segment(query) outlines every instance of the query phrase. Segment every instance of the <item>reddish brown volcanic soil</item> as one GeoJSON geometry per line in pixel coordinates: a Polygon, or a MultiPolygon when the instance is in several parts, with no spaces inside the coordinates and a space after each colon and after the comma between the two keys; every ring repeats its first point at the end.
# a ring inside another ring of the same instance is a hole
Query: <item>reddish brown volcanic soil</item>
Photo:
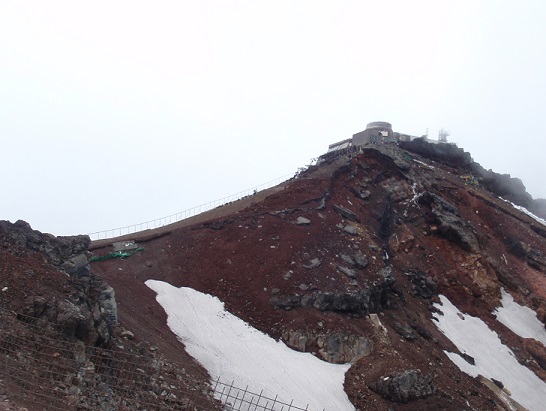
{"type": "MultiPolygon", "coordinates": [[[[356,408],[373,410],[502,409],[499,399],[478,380],[461,373],[442,350],[458,351],[436,328],[431,319],[431,303],[436,297],[424,298],[417,293],[407,273],[410,269],[422,271],[436,286],[435,293],[444,294],[463,312],[479,316],[503,336],[505,343],[518,349],[519,356],[544,380],[546,373],[526,348],[523,340],[495,321],[490,312],[499,304],[500,286],[505,287],[519,300],[539,311],[544,322],[546,284],[543,268],[510,248],[516,240],[528,248],[546,254],[545,239],[530,228],[539,224],[481,188],[465,184],[460,177],[465,171],[443,165],[412,154],[420,163],[410,161],[406,170],[399,168],[390,157],[376,150],[365,150],[365,154],[312,167],[299,178],[285,183],[267,193],[194,218],[190,226],[187,222],[132,236],[144,250],[127,259],[93,263],[92,269],[116,289],[121,324],[157,346],[173,361],[187,362],[180,344],[166,325],[166,315],[144,283],[148,279],[163,280],[175,286],[187,286],[216,296],[225,302],[227,309],[252,325],[278,339],[295,331],[367,336],[373,341],[373,353],[355,362],[346,378],[346,389],[356,408]],[[395,282],[394,293],[387,306],[376,310],[388,334],[379,333],[366,316],[309,307],[286,310],[272,307],[272,297],[325,293],[350,293],[371,287],[381,281],[380,270],[390,266],[395,282]],[[433,374],[438,391],[435,395],[401,405],[386,401],[367,387],[379,377],[408,369],[419,369],[426,375],[433,374]],[[466,230],[476,238],[475,248],[467,251],[460,240],[449,234],[442,235],[432,212],[434,204],[414,203],[412,185],[419,192],[428,191],[457,207],[466,230]],[[369,263],[365,268],[356,270],[356,282],[339,270],[343,254],[353,254],[358,251],[366,255],[369,263]],[[353,211],[358,221],[351,221],[338,213],[334,205],[353,211]],[[407,339],[397,329],[401,325],[414,329],[415,338],[407,339]],[[316,257],[321,265],[312,269],[304,268],[316,257]],[[356,195],[365,188],[370,196],[362,200],[356,195]],[[343,230],[347,225],[356,228],[356,236],[343,230]],[[310,225],[297,224],[298,217],[309,219],[310,225]]],[[[96,256],[108,253],[112,241],[93,243],[92,248],[96,256]]]]}
{"type": "MultiPolygon", "coordinates": [[[[533,372],[546,381],[546,349],[539,343],[521,338],[495,320],[492,311],[498,306],[501,287],[510,292],[517,301],[536,310],[542,323],[546,321],[546,228],[479,186],[469,185],[460,177],[469,173],[468,168],[445,165],[395,147],[378,147],[352,157],[345,156],[311,167],[298,177],[276,187],[178,223],[128,236],[144,249],[123,260],[115,259],[91,263],[91,271],[115,289],[120,323],[114,335],[130,329],[135,335],[133,346],[143,342],[180,369],[185,369],[197,383],[208,380],[206,372],[190,357],[167,325],[167,316],[144,281],[154,279],[216,295],[232,313],[275,338],[324,358],[317,335],[364,339],[370,343],[366,354],[355,357],[345,379],[345,389],[357,410],[509,410],[482,380],[463,374],[443,352],[458,350],[437,328],[432,317],[439,293],[447,296],[461,311],[482,318],[533,372]],[[436,392],[405,403],[392,402],[369,388],[382,377],[414,369],[431,378],[436,392]],[[291,337],[305,335],[307,343],[302,347],[291,337]],[[366,306],[352,304],[364,294],[368,298],[366,306]]],[[[3,306],[16,311],[37,295],[61,301],[72,293],[76,283],[51,267],[42,254],[4,244],[0,248],[0,266],[3,306]]],[[[95,256],[107,255],[121,238],[94,242],[90,248],[95,256]]]]}

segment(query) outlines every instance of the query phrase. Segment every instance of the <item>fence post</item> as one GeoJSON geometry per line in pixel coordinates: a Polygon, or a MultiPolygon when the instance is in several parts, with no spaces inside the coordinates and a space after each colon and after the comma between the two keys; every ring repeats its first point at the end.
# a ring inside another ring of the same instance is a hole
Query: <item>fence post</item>
{"type": "Polygon", "coordinates": [[[260,404],[263,391],[263,388],[260,392],[258,399],[257,404],[255,408],[255,411],[257,410],[257,406],[260,404]]]}
{"type": "MultiPolygon", "coordinates": [[[[244,393],[243,396],[240,400],[239,397],[240,389],[236,389],[236,395],[234,398],[233,404],[232,407],[234,411],[240,411],[241,410],[241,406],[243,402],[242,400],[244,399],[244,393]],[[235,410],[235,409],[239,400],[239,405],[237,409],[238,410],[235,410]]],[[[245,391],[246,393],[246,390],[245,391]]]]}
{"type": "Polygon", "coordinates": [[[245,400],[248,389],[248,385],[247,384],[241,398],[241,402],[240,402],[238,410],[241,410],[241,407],[243,403],[245,400]]]}
{"type": "Polygon", "coordinates": [[[277,400],[278,396],[278,394],[277,394],[274,399],[273,402],[271,409],[273,411],[274,411],[274,408],[273,408],[277,400]]]}
{"type": "MultiPolygon", "coordinates": [[[[248,411],[252,411],[251,408],[253,404],[254,398],[255,397],[252,397],[249,403],[248,411]]],[[[256,407],[253,409],[256,411],[256,407]]]]}
{"type": "Polygon", "coordinates": [[[227,396],[227,398],[230,398],[231,391],[233,387],[234,381],[233,379],[232,382],[230,386],[229,385],[229,390],[227,396]]]}
{"type": "Polygon", "coordinates": [[[220,380],[220,377],[218,377],[215,382],[214,389],[213,387],[213,392],[216,392],[218,384],[220,380]]]}

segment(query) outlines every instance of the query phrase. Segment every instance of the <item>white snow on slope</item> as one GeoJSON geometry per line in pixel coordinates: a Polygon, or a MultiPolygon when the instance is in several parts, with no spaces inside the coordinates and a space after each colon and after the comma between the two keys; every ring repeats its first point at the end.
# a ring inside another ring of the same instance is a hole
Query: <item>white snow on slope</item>
{"type": "Polygon", "coordinates": [[[475,365],[470,364],[457,354],[446,352],[450,359],[464,372],[474,377],[480,374],[487,378],[493,378],[502,382],[511,393],[513,398],[530,411],[542,411],[546,402],[546,384],[531,371],[519,363],[510,349],[502,344],[497,334],[491,330],[481,319],[462,313],[444,296],[440,295],[442,305],[435,304],[435,307],[442,311],[444,315],[437,315],[438,322],[435,322],[438,327],[457,347],[461,352],[472,356],[475,360],[475,365]]]}
{"type": "Polygon", "coordinates": [[[521,211],[529,216],[538,222],[546,226],[546,220],[543,219],[537,216],[525,208],[521,206],[519,206],[501,197],[498,197],[502,200],[510,204],[515,208],[521,211]]]}
{"type": "Polygon", "coordinates": [[[498,307],[494,312],[497,318],[496,319],[522,338],[533,338],[546,346],[546,330],[544,326],[537,317],[536,312],[526,306],[522,306],[515,302],[512,296],[503,289],[501,300],[502,306],[498,307]]]}
{"type": "Polygon", "coordinates": [[[304,409],[308,403],[309,410],[346,411],[355,410],[343,389],[345,374],[351,364],[336,365],[322,361],[310,354],[295,351],[257,330],[224,309],[224,304],[217,298],[186,287],[177,288],[165,282],[149,280],[145,284],[157,293],[157,300],[168,314],[168,326],[186,346],[186,351],[205,367],[213,380],[233,381],[234,386],[245,388],[248,384],[248,390],[258,393],[263,389],[265,394],[273,398],[278,394],[280,400],[289,404],[292,399],[294,404],[304,409]]]}

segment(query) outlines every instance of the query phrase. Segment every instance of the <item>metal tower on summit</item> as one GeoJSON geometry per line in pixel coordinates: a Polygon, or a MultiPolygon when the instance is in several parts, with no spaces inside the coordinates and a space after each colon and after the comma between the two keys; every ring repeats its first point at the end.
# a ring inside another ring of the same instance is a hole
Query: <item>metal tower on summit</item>
{"type": "Polygon", "coordinates": [[[449,132],[443,129],[440,129],[438,138],[438,142],[443,143],[447,143],[447,138],[450,134],[449,132]]]}

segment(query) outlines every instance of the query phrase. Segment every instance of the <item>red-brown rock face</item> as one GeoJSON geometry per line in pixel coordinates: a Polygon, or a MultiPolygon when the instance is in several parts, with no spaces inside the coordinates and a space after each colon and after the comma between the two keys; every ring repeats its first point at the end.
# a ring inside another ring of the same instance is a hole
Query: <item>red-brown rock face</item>
{"type": "MultiPolygon", "coordinates": [[[[299,350],[311,352],[325,360],[334,362],[353,361],[351,368],[346,375],[345,390],[358,410],[453,410],[468,409],[495,410],[507,408],[488,385],[461,372],[443,352],[458,350],[436,327],[431,317],[439,294],[445,295],[462,312],[482,318],[538,377],[545,379],[543,344],[521,338],[500,323],[490,314],[498,306],[502,287],[520,303],[535,309],[543,322],[546,308],[546,228],[466,177],[472,172],[467,163],[437,162],[394,146],[364,149],[361,153],[324,161],[274,189],[206,213],[194,220],[131,236],[144,250],[126,259],[92,263],[92,272],[105,279],[116,291],[120,324],[160,348],[171,361],[177,361],[178,342],[166,326],[165,314],[144,282],[149,279],[163,280],[175,286],[187,286],[216,296],[226,304],[227,309],[253,326],[299,350]]],[[[111,252],[111,242],[103,241],[91,245],[96,256],[111,252]]]]}

